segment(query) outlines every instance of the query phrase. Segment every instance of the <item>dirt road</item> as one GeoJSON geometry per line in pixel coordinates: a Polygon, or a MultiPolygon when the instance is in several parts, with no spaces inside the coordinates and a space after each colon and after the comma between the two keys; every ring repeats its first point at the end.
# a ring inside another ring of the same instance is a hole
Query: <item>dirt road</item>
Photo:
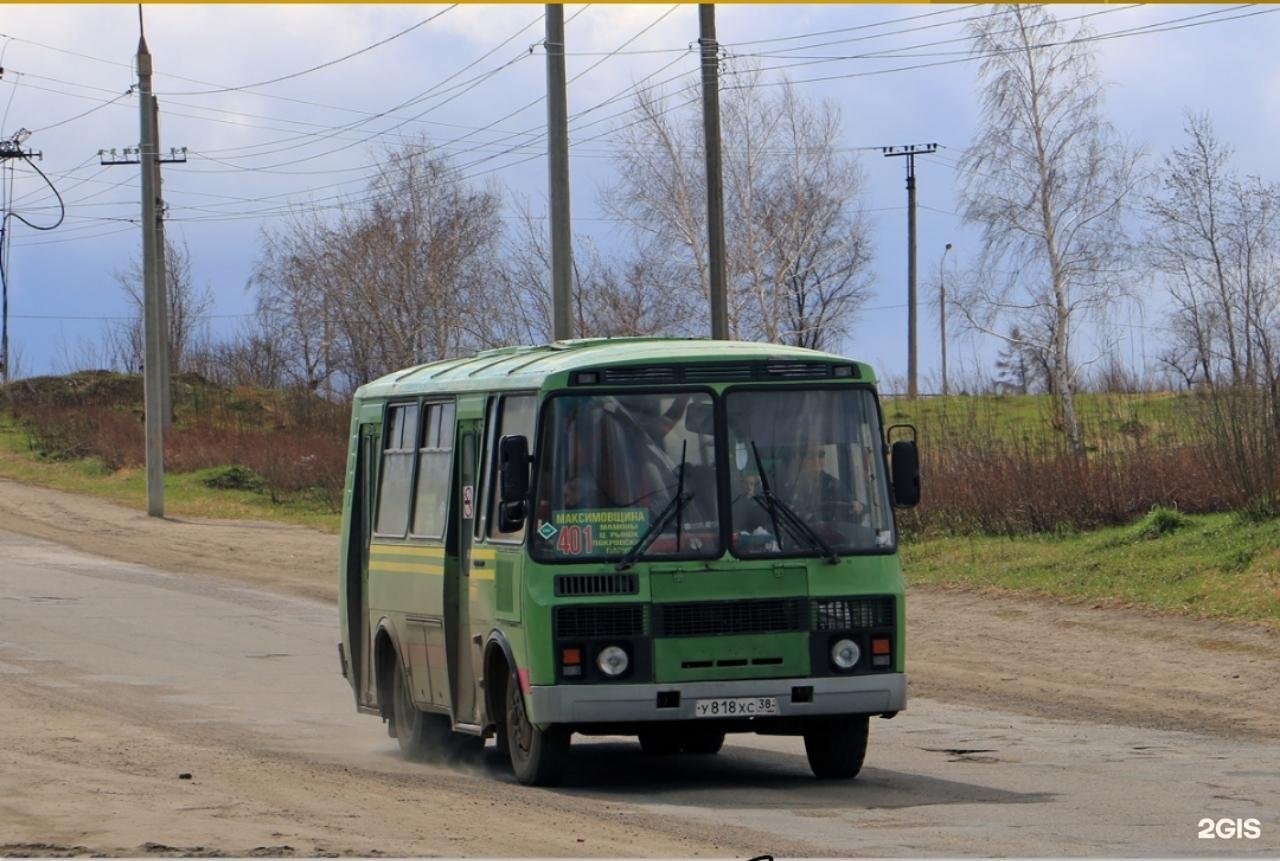
{"type": "Polygon", "coordinates": [[[0,854],[297,854],[677,856],[975,854],[1276,854],[1280,849],[1280,763],[1275,695],[1280,650],[1272,634],[1211,624],[954,593],[915,593],[910,602],[912,705],[894,721],[875,721],[867,769],[853,785],[814,782],[796,740],[738,737],[715,758],[647,759],[630,739],[583,740],[565,788],[549,791],[516,786],[494,751],[451,767],[402,762],[376,719],[356,714],[337,667],[331,581],[333,537],[275,527],[159,522],[102,503],[0,483],[1,528],[56,535],[94,555],[0,531],[0,854]],[[1205,818],[1259,818],[1264,833],[1257,841],[1196,839],[1197,823],[1205,818]]]}

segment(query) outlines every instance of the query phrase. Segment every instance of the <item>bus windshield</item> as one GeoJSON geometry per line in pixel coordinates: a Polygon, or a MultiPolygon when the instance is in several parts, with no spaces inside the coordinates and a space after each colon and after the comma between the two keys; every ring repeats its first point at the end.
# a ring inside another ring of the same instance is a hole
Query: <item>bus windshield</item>
{"type": "Polygon", "coordinates": [[[549,401],[538,454],[539,476],[532,547],[535,557],[551,560],[619,559],[644,547],[643,558],[707,558],[721,556],[719,511],[715,472],[716,452],[712,395],[701,392],[669,393],[562,395],[549,401]]]}
{"type": "Polygon", "coordinates": [[[730,391],[726,399],[730,460],[732,548],[737,556],[801,555],[885,551],[895,547],[894,525],[883,466],[880,420],[873,394],[867,389],[730,391]]]}

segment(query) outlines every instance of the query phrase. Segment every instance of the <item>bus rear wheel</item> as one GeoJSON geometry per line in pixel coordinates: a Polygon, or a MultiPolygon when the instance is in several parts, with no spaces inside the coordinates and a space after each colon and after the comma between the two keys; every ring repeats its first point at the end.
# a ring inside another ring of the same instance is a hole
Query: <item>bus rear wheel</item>
{"type": "Polygon", "coordinates": [[[547,786],[558,784],[563,776],[569,754],[570,734],[566,727],[556,726],[540,729],[529,721],[517,676],[513,671],[507,680],[505,696],[504,732],[514,775],[518,782],[526,785],[547,786]]]}
{"type": "Polygon", "coordinates": [[[712,755],[718,753],[722,747],[725,739],[725,732],[702,729],[681,730],[669,729],[659,729],[641,732],[638,737],[643,752],[648,755],[671,755],[679,753],[698,755],[712,755]]]}
{"type": "Polygon", "coordinates": [[[807,758],[814,776],[825,779],[853,779],[863,766],[868,741],[869,721],[868,716],[862,715],[823,720],[815,723],[804,732],[804,741],[807,758]]]}
{"type": "Polygon", "coordinates": [[[702,730],[694,730],[685,734],[682,746],[685,753],[697,755],[713,755],[718,753],[724,744],[725,732],[702,730]]]}
{"type": "Polygon", "coordinates": [[[448,720],[445,716],[426,713],[417,708],[410,698],[407,679],[400,661],[396,661],[393,668],[391,683],[392,713],[391,726],[402,754],[408,759],[426,759],[439,756],[448,750],[452,735],[448,720]]]}

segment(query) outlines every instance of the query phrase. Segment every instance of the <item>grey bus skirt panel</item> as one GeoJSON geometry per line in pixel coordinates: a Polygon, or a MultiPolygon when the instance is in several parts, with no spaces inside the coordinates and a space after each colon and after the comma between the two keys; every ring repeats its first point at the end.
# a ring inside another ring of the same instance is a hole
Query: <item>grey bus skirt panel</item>
{"type": "Polygon", "coordinates": [[[900,711],[906,707],[906,675],[901,673],[880,673],[854,676],[767,679],[651,684],[578,684],[531,687],[528,696],[530,719],[538,725],[564,724],[629,723],[639,721],[699,721],[707,719],[695,715],[697,700],[773,697],[777,702],[776,716],[792,718],[863,714],[885,714],[900,711]],[[678,693],[678,704],[672,705],[673,693],[678,693]]]}

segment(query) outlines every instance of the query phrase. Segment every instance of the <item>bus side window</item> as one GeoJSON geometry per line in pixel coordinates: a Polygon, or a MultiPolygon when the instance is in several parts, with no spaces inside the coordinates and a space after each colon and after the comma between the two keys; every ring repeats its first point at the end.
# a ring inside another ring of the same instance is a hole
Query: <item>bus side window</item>
{"type": "MultiPolygon", "coordinates": [[[[496,458],[496,448],[502,437],[520,435],[526,437],[532,446],[535,429],[537,402],[535,396],[529,395],[503,396],[499,403],[497,429],[492,438],[489,454],[490,461],[496,458]]],[[[489,482],[488,531],[491,540],[519,543],[524,540],[525,531],[523,527],[517,532],[501,533],[496,530],[498,505],[507,500],[502,499],[500,483],[495,480],[495,470],[491,469],[489,482]]]]}
{"type": "Polygon", "coordinates": [[[403,536],[407,529],[413,468],[414,447],[417,434],[418,404],[395,404],[389,407],[385,425],[387,429],[383,451],[375,533],[380,535],[403,536]]]}
{"type": "Polygon", "coordinates": [[[418,456],[417,477],[411,535],[438,539],[442,537],[446,523],[450,493],[450,471],[454,432],[455,405],[451,402],[426,404],[423,408],[423,430],[418,456]]]}

